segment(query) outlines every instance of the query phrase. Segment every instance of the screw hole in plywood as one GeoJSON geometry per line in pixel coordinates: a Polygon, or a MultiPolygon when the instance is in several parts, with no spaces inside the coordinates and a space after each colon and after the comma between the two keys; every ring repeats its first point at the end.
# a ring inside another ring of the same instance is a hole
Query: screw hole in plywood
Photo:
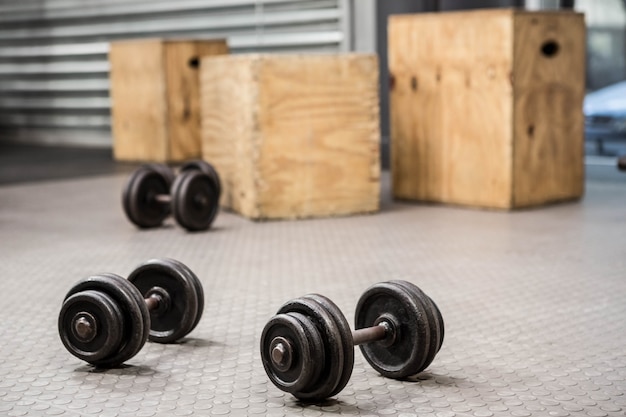
{"type": "Polygon", "coordinates": [[[560,47],[558,43],[556,41],[552,40],[548,40],[543,43],[541,47],[541,52],[545,57],[549,57],[550,58],[555,56],[559,51],[560,47]]]}

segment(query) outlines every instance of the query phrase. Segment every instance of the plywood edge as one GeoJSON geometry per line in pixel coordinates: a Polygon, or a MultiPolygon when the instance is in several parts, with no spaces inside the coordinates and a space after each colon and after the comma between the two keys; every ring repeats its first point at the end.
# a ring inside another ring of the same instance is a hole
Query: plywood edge
{"type": "Polygon", "coordinates": [[[170,123],[168,115],[168,101],[167,101],[169,90],[166,71],[167,59],[166,51],[162,43],[159,50],[161,65],[161,70],[159,74],[161,79],[160,84],[162,87],[160,94],[162,94],[161,102],[163,103],[161,110],[165,136],[164,154],[162,157],[162,161],[168,161],[171,159],[172,151],[172,141],[170,137],[171,128],[170,127],[170,123]]]}
{"type": "Polygon", "coordinates": [[[260,119],[264,109],[259,105],[260,101],[261,87],[259,82],[260,74],[264,62],[262,54],[251,54],[241,58],[247,59],[251,63],[248,67],[250,79],[247,84],[251,87],[251,101],[252,105],[249,113],[251,123],[250,138],[245,138],[250,146],[249,153],[250,151],[251,174],[252,174],[250,191],[251,193],[250,204],[246,206],[244,215],[252,219],[258,219],[263,218],[258,196],[261,179],[260,172],[260,150],[262,146],[263,137],[260,125],[260,119]]]}
{"type": "Polygon", "coordinates": [[[410,196],[404,196],[402,188],[399,186],[400,180],[398,156],[399,139],[400,135],[394,117],[399,110],[395,107],[394,100],[395,75],[397,70],[401,66],[398,60],[396,49],[400,49],[397,39],[400,35],[404,25],[411,20],[409,16],[408,20],[406,15],[390,15],[388,18],[387,32],[388,44],[388,61],[389,83],[389,118],[390,140],[390,163],[391,189],[392,197],[400,199],[410,196]]]}
{"type": "Polygon", "coordinates": [[[402,164],[402,149],[405,143],[409,142],[411,136],[403,122],[404,118],[403,113],[404,107],[398,102],[405,98],[402,90],[397,87],[397,73],[409,71],[411,56],[405,50],[409,41],[412,28],[414,15],[391,15],[388,20],[388,67],[390,79],[389,95],[390,139],[390,166],[393,198],[410,200],[415,198],[415,193],[407,189],[404,179],[404,170],[402,164]]]}
{"type": "Polygon", "coordinates": [[[532,15],[562,15],[575,16],[584,20],[585,16],[584,13],[569,10],[547,10],[533,11],[520,8],[499,8],[497,9],[485,9],[456,11],[434,12],[403,14],[393,14],[388,16],[388,30],[393,25],[399,23],[416,20],[429,20],[434,19],[438,20],[447,19],[470,19],[474,18],[481,19],[492,18],[498,16],[507,16],[513,18],[517,16],[532,15]]]}
{"type": "Polygon", "coordinates": [[[344,211],[346,212],[339,212],[317,213],[311,214],[291,213],[288,217],[281,213],[265,212],[260,212],[255,216],[245,216],[250,220],[257,222],[273,221],[292,220],[320,219],[323,218],[341,218],[359,216],[373,215],[379,213],[379,207],[373,208],[368,207],[363,209],[344,211]]]}
{"type": "Polygon", "coordinates": [[[425,198],[417,200],[411,196],[407,197],[398,196],[394,196],[395,200],[417,206],[431,206],[446,207],[484,211],[503,212],[510,212],[516,210],[514,206],[505,202],[483,204],[479,204],[470,202],[454,201],[443,201],[431,198],[425,198]]]}
{"type": "Polygon", "coordinates": [[[206,56],[201,58],[201,64],[203,61],[212,62],[219,62],[223,61],[230,62],[250,62],[254,60],[257,60],[263,56],[262,54],[237,54],[235,55],[226,55],[206,56]]]}
{"type": "Polygon", "coordinates": [[[536,201],[532,202],[517,203],[510,207],[510,211],[522,211],[526,210],[539,209],[544,207],[557,205],[562,204],[580,202],[584,197],[584,185],[583,188],[579,194],[578,193],[574,195],[551,198],[547,198],[539,202],[536,201]]]}
{"type": "Polygon", "coordinates": [[[110,48],[114,48],[120,46],[133,46],[142,45],[159,44],[163,44],[163,39],[157,38],[142,38],[140,39],[131,39],[115,40],[110,42],[110,48]]]}
{"type": "Polygon", "coordinates": [[[365,58],[378,59],[377,53],[350,52],[348,53],[298,53],[280,54],[258,53],[254,53],[230,55],[222,55],[206,57],[202,59],[217,60],[222,60],[236,62],[246,61],[247,62],[258,62],[275,61],[299,59],[306,60],[330,60],[361,59],[365,58]]]}
{"type": "Polygon", "coordinates": [[[187,44],[191,43],[196,44],[202,44],[200,43],[209,44],[213,43],[216,44],[227,44],[227,38],[202,39],[194,38],[176,38],[174,39],[163,39],[162,42],[168,44],[187,44]]]}
{"type": "Polygon", "coordinates": [[[509,107],[511,123],[509,127],[509,135],[510,143],[508,159],[510,163],[509,168],[509,180],[508,200],[507,205],[509,209],[513,209],[515,205],[515,184],[517,179],[515,162],[516,148],[516,135],[517,117],[515,109],[516,97],[518,89],[516,88],[515,79],[515,59],[517,44],[517,40],[515,35],[516,31],[517,20],[514,19],[512,27],[512,37],[509,46],[509,61],[511,64],[511,74],[510,78],[511,82],[511,101],[509,107]]]}
{"type": "Polygon", "coordinates": [[[227,39],[225,38],[202,39],[196,38],[168,38],[148,37],[150,38],[128,39],[114,40],[110,42],[110,45],[142,45],[151,43],[166,44],[187,43],[185,44],[194,43],[222,43],[227,44],[227,39]]]}
{"type": "Polygon", "coordinates": [[[409,20],[454,19],[479,18],[477,19],[490,18],[497,16],[508,16],[512,17],[520,9],[510,8],[500,8],[496,9],[485,9],[456,11],[433,12],[406,14],[393,14],[388,17],[389,25],[393,22],[400,22],[409,20]]]}
{"type": "Polygon", "coordinates": [[[438,19],[478,18],[490,18],[496,16],[504,16],[531,15],[575,15],[584,18],[584,13],[568,10],[540,10],[536,11],[519,8],[496,8],[492,9],[486,9],[464,10],[455,11],[433,12],[402,14],[393,14],[388,16],[388,23],[394,22],[419,19],[421,20],[430,19],[438,19]]]}
{"type": "Polygon", "coordinates": [[[518,9],[514,9],[514,15],[517,16],[531,15],[544,16],[561,16],[565,15],[570,16],[576,16],[584,19],[584,13],[571,10],[558,9],[552,10],[541,10],[533,11],[535,10],[518,9]]]}

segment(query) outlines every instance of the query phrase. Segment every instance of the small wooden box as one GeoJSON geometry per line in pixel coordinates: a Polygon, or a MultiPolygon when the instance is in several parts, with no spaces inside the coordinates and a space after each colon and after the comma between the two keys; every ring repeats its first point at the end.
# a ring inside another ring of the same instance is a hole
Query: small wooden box
{"type": "Polygon", "coordinates": [[[343,55],[246,55],[206,58],[202,60],[201,77],[202,136],[204,159],[214,164],[221,176],[224,187],[222,204],[249,218],[258,219],[297,218],[352,214],[377,211],[379,207],[380,182],[380,146],[378,95],[378,64],[376,55],[347,54],[343,55]]]}
{"type": "Polygon", "coordinates": [[[109,53],[112,106],[112,121],[114,158],[118,160],[145,161],[180,161],[201,156],[199,94],[199,59],[204,56],[229,53],[225,40],[197,41],[191,40],[171,41],[154,39],[130,41],[112,42],[109,53]]]}
{"type": "Polygon", "coordinates": [[[389,63],[392,76],[391,110],[393,194],[400,198],[492,208],[511,209],[582,197],[584,184],[584,134],[582,106],[585,90],[585,26],[583,14],[571,12],[535,12],[501,9],[495,10],[392,16],[389,23],[389,63]]]}

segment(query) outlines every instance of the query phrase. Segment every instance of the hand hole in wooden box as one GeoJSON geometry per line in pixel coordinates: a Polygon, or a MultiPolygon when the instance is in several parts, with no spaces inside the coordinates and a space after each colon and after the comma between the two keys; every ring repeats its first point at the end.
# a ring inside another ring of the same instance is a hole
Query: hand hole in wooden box
{"type": "Polygon", "coordinates": [[[552,40],[548,40],[543,43],[541,47],[541,51],[544,56],[550,58],[556,56],[560,48],[559,44],[556,41],[552,40]]]}
{"type": "Polygon", "coordinates": [[[197,57],[193,57],[189,59],[188,64],[190,68],[195,69],[199,68],[200,64],[199,58],[197,57]]]}

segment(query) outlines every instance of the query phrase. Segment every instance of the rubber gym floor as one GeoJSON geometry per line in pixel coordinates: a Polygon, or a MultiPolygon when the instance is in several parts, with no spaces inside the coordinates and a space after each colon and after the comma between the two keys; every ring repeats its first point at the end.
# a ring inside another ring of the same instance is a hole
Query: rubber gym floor
{"type": "Polygon", "coordinates": [[[0,160],[0,279],[0,416],[47,415],[80,416],[288,415],[505,416],[626,416],[626,174],[606,174],[607,167],[591,167],[587,187],[583,201],[509,213],[392,201],[388,173],[383,174],[382,211],[375,215],[296,221],[252,222],[222,210],[212,231],[188,234],[170,220],[165,227],[147,231],[136,230],[124,217],[119,197],[130,167],[113,164],[105,151],[86,151],[51,164],[50,150],[27,150],[28,157],[4,148],[0,160]],[[298,402],[269,383],[260,361],[259,336],[265,323],[285,301],[314,291],[334,300],[352,323],[356,302],[368,285],[394,279],[406,279],[419,286],[438,304],[445,321],[446,336],[441,350],[427,371],[406,382],[383,378],[367,364],[357,347],[354,373],[345,389],[327,402],[311,405],[298,402]],[[186,263],[201,279],[205,293],[205,311],[197,328],[182,342],[171,345],[149,343],[123,367],[109,370],[95,369],[67,353],[57,334],[57,317],[64,295],[79,278],[104,271],[126,276],[138,263],[157,257],[171,257],[186,263]]]}

